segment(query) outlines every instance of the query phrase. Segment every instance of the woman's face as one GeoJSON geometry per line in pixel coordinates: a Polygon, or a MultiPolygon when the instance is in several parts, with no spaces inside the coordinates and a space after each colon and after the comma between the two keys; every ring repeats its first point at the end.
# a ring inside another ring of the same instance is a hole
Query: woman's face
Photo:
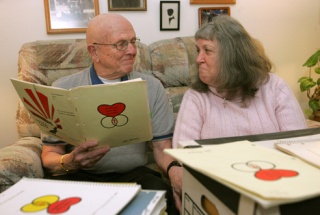
{"type": "Polygon", "coordinates": [[[219,48],[218,44],[216,40],[212,41],[210,40],[198,39],[196,42],[197,49],[198,53],[198,56],[196,60],[198,64],[199,72],[199,77],[201,81],[208,85],[213,87],[216,76],[217,77],[219,70],[219,48]]]}

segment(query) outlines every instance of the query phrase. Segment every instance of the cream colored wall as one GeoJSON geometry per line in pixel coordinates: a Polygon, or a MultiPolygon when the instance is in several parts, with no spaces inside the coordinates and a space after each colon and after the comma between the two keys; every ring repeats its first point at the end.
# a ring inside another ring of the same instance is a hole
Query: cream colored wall
{"type": "MultiPolygon", "coordinates": [[[[259,39],[264,45],[267,53],[276,66],[276,73],[285,78],[294,92],[302,107],[306,108],[306,98],[299,91],[297,80],[306,70],[301,66],[309,55],[320,47],[320,0],[314,0],[305,1],[297,0],[288,1],[282,0],[237,0],[236,5],[229,5],[231,9],[231,15],[239,20],[253,36],[259,39]]],[[[36,40],[71,38],[84,38],[84,34],[60,34],[50,35],[46,34],[45,19],[43,0],[0,0],[0,25],[1,29],[0,38],[0,64],[1,68],[0,89],[1,100],[0,113],[0,138],[1,136],[0,148],[12,143],[18,139],[15,124],[15,117],[18,98],[9,80],[11,78],[17,77],[17,69],[18,53],[19,49],[23,43],[36,40]]],[[[131,20],[136,30],[137,35],[147,44],[160,39],[171,38],[179,36],[188,36],[193,35],[198,25],[198,7],[214,7],[220,5],[190,5],[188,0],[180,0],[181,10],[180,30],[171,32],[159,30],[160,1],[156,0],[147,0],[148,11],[118,12],[131,20]]],[[[100,4],[100,12],[104,13],[108,12],[107,0],[99,0],[100,4]]]]}

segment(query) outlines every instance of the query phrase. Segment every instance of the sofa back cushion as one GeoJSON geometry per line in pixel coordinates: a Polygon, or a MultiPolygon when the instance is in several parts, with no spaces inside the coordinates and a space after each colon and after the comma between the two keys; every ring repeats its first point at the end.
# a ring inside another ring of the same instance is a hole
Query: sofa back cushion
{"type": "Polygon", "coordinates": [[[172,87],[188,86],[190,79],[190,74],[194,73],[197,68],[196,61],[196,48],[195,43],[193,37],[187,37],[181,38],[182,37],[178,38],[162,40],[153,43],[149,45],[150,53],[152,61],[152,74],[161,81],[165,88],[172,87]]]}
{"type": "MultiPolygon", "coordinates": [[[[91,66],[92,62],[90,55],[87,50],[85,39],[62,39],[60,40],[47,40],[31,42],[24,44],[19,51],[19,57],[18,64],[19,68],[18,73],[18,78],[27,81],[47,85],[51,85],[53,82],[61,77],[75,73],[91,66]]],[[[134,69],[140,72],[151,70],[151,63],[148,46],[140,42],[138,46],[138,51],[135,64],[134,69]]]]}
{"type": "Polygon", "coordinates": [[[194,37],[188,36],[190,37],[179,37],[171,39],[166,39],[157,41],[149,45],[149,49],[151,58],[152,66],[152,75],[161,81],[167,92],[169,102],[173,109],[176,118],[176,116],[179,110],[180,106],[184,93],[188,88],[190,80],[190,76],[195,75],[197,70],[197,65],[196,61],[197,53],[194,37]]]}

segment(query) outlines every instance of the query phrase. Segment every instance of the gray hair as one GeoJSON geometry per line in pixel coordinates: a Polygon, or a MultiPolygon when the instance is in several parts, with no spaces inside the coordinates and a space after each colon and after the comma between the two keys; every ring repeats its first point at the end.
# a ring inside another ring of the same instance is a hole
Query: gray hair
{"type": "MultiPolygon", "coordinates": [[[[206,23],[202,25],[195,35],[195,40],[203,39],[204,40],[217,41],[219,48],[219,57],[220,65],[218,71],[217,77],[213,84],[216,88],[217,92],[225,94],[227,99],[231,99],[240,94],[243,103],[253,98],[259,88],[259,86],[268,81],[269,77],[268,73],[269,73],[272,67],[272,64],[265,53],[262,45],[256,40],[249,35],[249,34],[239,22],[227,15],[220,15],[213,18],[211,22],[206,23]]],[[[209,88],[197,76],[191,80],[191,87],[200,92],[207,92],[209,88]]]]}

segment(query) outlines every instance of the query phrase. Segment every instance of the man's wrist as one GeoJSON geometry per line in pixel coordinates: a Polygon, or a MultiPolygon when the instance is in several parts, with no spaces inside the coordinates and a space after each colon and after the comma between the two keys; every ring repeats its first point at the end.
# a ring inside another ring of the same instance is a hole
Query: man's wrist
{"type": "Polygon", "coordinates": [[[74,155],[69,154],[65,154],[60,157],[60,166],[61,170],[65,173],[72,173],[77,171],[78,169],[78,167],[71,163],[70,162],[70,155],[72,156],[74,155]],[[66,164],[65,160],[69,161],[66,164]]]}
{"type": "Polygon", "coordinates": [[[182,166],[179,162],[174,160],[175,161],[173,161],[168,165],[167,170],[167,174],[169,177],[169,172],[171,168],[175,166],[178,167],[182,167],[182,166]]]}

